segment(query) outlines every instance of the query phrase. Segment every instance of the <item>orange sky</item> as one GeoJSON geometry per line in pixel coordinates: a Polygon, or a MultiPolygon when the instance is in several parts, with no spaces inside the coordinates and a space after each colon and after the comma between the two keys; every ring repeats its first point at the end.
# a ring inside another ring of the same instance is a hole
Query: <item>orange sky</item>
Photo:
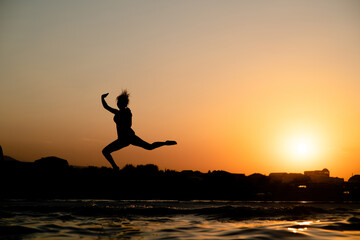
{"type": "Polygon", "coordinates": [[[178,140],[179,145],[150,151],[129,147],[113,154],[120,168],[126,164],[157,164],[161,169],[218,170],[249,174],[255,173],[290,172],[328,168],[331,175],[347,179],[353,174],[360,174],[360,1],[337,0],[301,1],[111,1],[25,1],[1,1],[0,7],[0,142],[5,154],[24,161],[32,161],[41,157],[53,155],[66,159],[73,165],[110,166],[101,154],[101,149],[117,137],[111,114],[101,107],[100,95],[109,91],[108,103],[115,108],[115,99],[122,89],[128,89],[131,94],[130,105],[133,115],[133,128],[140,137],[149,142],[170,139],[178,140]]]}

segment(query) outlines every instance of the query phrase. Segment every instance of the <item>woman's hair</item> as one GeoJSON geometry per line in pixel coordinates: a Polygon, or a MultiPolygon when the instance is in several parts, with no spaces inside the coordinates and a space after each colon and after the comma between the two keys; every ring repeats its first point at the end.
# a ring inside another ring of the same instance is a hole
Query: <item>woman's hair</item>
{"type": "Polygon", "coordinates": [[[127,106],[129,102],[129,94],[127,90],[123,90],[121,94],[117,97],[117,103],[122,102],[120,103],[124,103],[125,106],[127,106]]]}

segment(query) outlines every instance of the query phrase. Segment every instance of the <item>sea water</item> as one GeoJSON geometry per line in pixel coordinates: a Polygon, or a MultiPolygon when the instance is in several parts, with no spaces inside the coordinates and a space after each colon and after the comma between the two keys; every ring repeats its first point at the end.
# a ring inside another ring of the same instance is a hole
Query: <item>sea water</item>
{"type": "Polygon", "coordinates": [[[325,239],[360,239],[360,202],[258,202],[214,201],[179,201],[101,200],[44,200],[40,201],[18,200],[2,200],[0,208],[0,239],[325,239]]]}

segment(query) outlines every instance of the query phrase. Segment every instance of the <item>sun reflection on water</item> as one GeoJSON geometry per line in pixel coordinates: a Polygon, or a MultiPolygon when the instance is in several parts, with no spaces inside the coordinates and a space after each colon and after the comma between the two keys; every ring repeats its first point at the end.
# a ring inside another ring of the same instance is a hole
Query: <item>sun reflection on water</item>
{"type": "Polygon", "coordinates": [[[302,226],[306,225],[310,225],[314,222],[312,221],[306,221],[302,222],[296,222],[296,224],[302,226]]]}
{"type": "Polygon", "coordinates": [[[288,228],[288,230],[294,233],[296,233],[303,232],[307,230],[307,227],[303,227],[305,228],[288,228]]]}
{"type": "Polygon", "coordinates": [[[296,227],[288,227],[288,230],[294,233],[300,233],[306,231],[308,228],[304,226],[309,226],[314,222],[312,221],[304,221],[302,222],[296,222],[296,227]],[[297,227],[298,225],[300,227],[297,227]]]}

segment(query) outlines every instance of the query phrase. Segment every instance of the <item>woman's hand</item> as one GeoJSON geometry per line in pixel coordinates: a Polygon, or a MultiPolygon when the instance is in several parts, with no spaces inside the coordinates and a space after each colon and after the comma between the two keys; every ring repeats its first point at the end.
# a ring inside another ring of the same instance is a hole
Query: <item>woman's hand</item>
{"type": "Polygon", "coordinates": [[[109,93],[104,93],[106,94],[102,94],[102,96],[101,96],[103,99],[107,97],[109,93]]]}

